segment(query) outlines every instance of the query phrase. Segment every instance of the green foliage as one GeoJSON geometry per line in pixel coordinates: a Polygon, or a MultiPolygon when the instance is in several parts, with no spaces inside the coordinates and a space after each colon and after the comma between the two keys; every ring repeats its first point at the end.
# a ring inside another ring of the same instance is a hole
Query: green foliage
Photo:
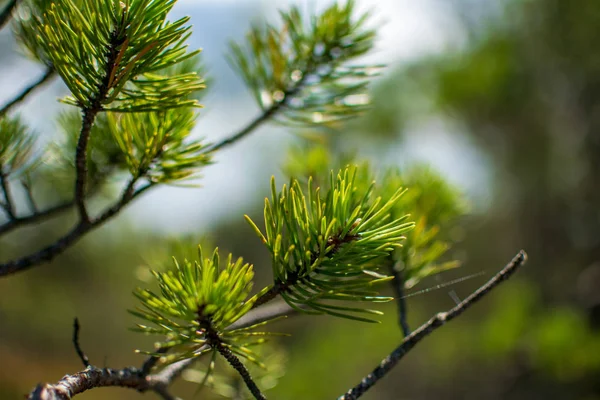
{"type": "Polygon", "coordinates": [[[449,224],[465,212],[465,206],[459,192],[445,181],[441,176],[425,166],[416,166],[403,172],[395,168],[387,171],[381,180],[387,183],[383,187],[389,194],[383,194],[384,198],[391,196],[394,187],[403,186],[409,188],[405,196],[400,199],[392,210],[392,215],[396,217],[401,215],[410,214],[415,223],[415,228],[407,235],[407,239],[394,257],[395,267],[402,269],[406,287],[411,288],[424,278],[460,266],[458,261],[437,262],[449,249],[452,243],[439,237],[442,227],[447,228],[449,224]]]}
{"type": "MultiPolygon", "coordinates": [[[[97,118],[91,130],[87,164],[89,181],[92,188],[102,183],[115,172],[126,170],[126,161],[117,144],[112,137],[107,114],[101,114],[97,118]]],[[[56,159],[51,172],[54,174],[58,173],[62,175],[64,180],[73,181],[75,166],[74,155],[82,123],[80,113],[74,108],[59,114],[58,123],[65,140],[52,145],[50,149],[56,159]]]]}
{"type": "Polygon", "coordinates": [[[306,18],[296,6],[287,12],[280,12],[282,22],[281,26],[266,25],[253,27],[247,35],[247,46],[242,46],[232,43],[231,48],[230,62],[242,76],[260,107],[264,110],[284,106],[283,123],[302,126],[328,124],[357,115],[368,107],[369,100],[366,90],[369,79],[378,73],[382,66],[360,65],[350,65],[349,63],[368,52],[373,46],[375,32],[365,27],[369,14],[356,16],[354,0],[341,3],[335,3],[318,15],[310,16],[310,24],[306,26],[306,18]]]}
{"type": "MultiPolygon", "coordinates": [[[[406,233],[406,239],[394,253],[391,259],[396,268],[402,268],[406,287],[411,288],[424,278],[459,266],[458,261],[437,262],[451,247],[451,242],[441,237],[442,228],[448,228],[457,218],[465,213],[466,207],[459,191],[448,183],[438,174],[426,166],[416,165],[404,171],[397,168],[389,168],[381,174],[378,181],[382,183],[376,186],[374,195],[381,196],[384,201],[393,198],[400,187],[408,188],[406,193],[398,199],[390,210],[392,219],[398,219],[408,215],[415,222],[414,229],[406,233]]],[[[288,154],[285,170],[289,175],[309,178],[318,182],[326,181],[329,168],[336,168],[341,164],[349,162],[353,158],[346,155],[334,157],[324,146],[314,145],[293,147],[288,154]]],[[[363,162],[356,178],[358,187],[368,186],[375,175],[368,163],[363,162]]]]}
{"type": "Polygon", "coordinates": [[[211,258],[204,258],[200,247],[198,247],[198,260],[194,262],[184,260],[182,264],[175,260],[176,271],[152,272],[159,283],[160,295],[146,289],[138,289],[135,294],[144,307],[130,313],[147,321],[155,326],[138,325],[138,331],[165,336],[166,340],[160,343],[158,347],[170,350],[170,354],[161,358],[168,363],[188,358],[197,357],[211,350],[214,345],[211,335],[216,334],[221,342],[233,352],[252,361],[258,362],[253,351],[245,347],[250,342],[249,338],[266,335],[266,333],[250,332],[255,326],[237,329],[227,328],[252,308],[256,297],[248,299],[252,286],[252,281],[254,274],[252,265],[243,263],[241,257],[234,262],[230,254],[227,259],[224,268],[220,268],[220,261],[217,248],[211,258]]]}
{"type": "Polygon", "coordinates": [[[155,112],[128,114],[120,114],[109,113],[108,118],[113,140],[117,143],[125,159],[130,173],[135,176],[145,175],[153,182],[171,182],[193,177],[200,167],[207,165],[210,161],[210,155],[206,153],[204,145],[197,141],[190,141],[186,140],[190,134],[196,118],[196,113],[191,107],[175,111],[155,112]]]}
{"type": "Polygon", "coordinates": [[[392,300],[387,297],[379,296],[373,285],[393,279],[377,272],[381,268],[383,260],[399,247],[405,233],[413,227],[413,223],[405,222],[407,216],[392,218],[390,212],[405,191],[400,187],[387,201],[375,196],[375,185],[357,185],[358,167],[348,167],[335,174],[331,171],[329,187],[323,194],[321,188],[315,188],[309,178],[306,197],[298,180],[294,179],[278,193],[273,179],[271,184],[272,200],[266,199],[264,212],[265,230],[264,235],[249,217],[245,217],[271,253],[275,285],[281,289],[281,296],[293,307],[303,306],[316,313],[325,313],[370,322],[374,320],[356,316],[351,313],[381,314],[377,311],[329,304],[328,300],[378,302],[392,300]]]}
{"type": "Polygon", "coordinates": [[[22,121],[17,117],[8,118],[4,117],[0,119],[0,172],[5,175],[11,175],[15,176],[24,173],[35,164],[33,155],[34,151],[35,138],[34,135],[22,121]]]}
{"type": "MultiPolygon", "coordinates": [[[[30,25],[25,28],[22,21],[21,30],[27,31],[32,30],[43,51],[43,55],[61,76],[73,95],[65,99],[66,103],[87,108],[99,101],[104,110],[127,112],[138,111],[155,111],[196,105],[196,101],[187,97],[203,87],[201,79],[193,72],[175,75],[165,74],[165,69],[194,56],[197,52],[187,53],[185,42],[190,33],[190,26],[185,26],[189,18],[183,18],[171,23],[165,19],[176,0],[133,0],[106,2],[99,0],[86,1],[68,0],[44,4],[45,8],[38,11],[37,17],[29,19],[30,25]]],[[[40,50],[33,47],[34,54],[39,54],[40,50]]]]}

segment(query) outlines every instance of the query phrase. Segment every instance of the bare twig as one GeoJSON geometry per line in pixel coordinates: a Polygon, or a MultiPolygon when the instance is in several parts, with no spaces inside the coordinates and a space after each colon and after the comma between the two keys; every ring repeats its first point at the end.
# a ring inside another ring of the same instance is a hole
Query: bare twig
{"type": "Polygon", "coordinates": [[[35,200],[33,194],[31,186],[27,181],[23,180],[22,179],[21,184],[26,195],[30,210],[33,214],[37,214],[39,211],[35,200]]]}
{"type": "Polygon", "coordinates": [[[266,109],[246,126],[239,131],[216,143],[208,147],[206,151],[207,153],[214,152],[233,144],[242,139],[251,133],[257,128],[267,121],[287,106],[290,100],[297,94],[298,94],[304,85],[307,78],[312,72],[314,68],[310,63],[306,70],[302,75],[302,78],[286,91],[284,93],[283,101],[273,103],[271,106],[266,109]]]}
{"type": "MultiPolygon", "coordinates": [[[[102,369],[89,365],[83,371],[63,377],[57,384],[38,385],[31,393],[27,399],[32,400],[69,400],[76,395],[95,388],[108,386],[130,388],[143,392],[152,391],[158,394],[164,400],[175,400],[179,399],[168,392],[168,388],[184,371],[195,363],[197,358],[183,360],[169,365],[156,374],[150,374],[151,369],[158,361],[159,357],[149,357],[140,368],[130,367],[119,370],[107,369],[102,369]]],[[[295,313],[287,304],[281,303],[255,310],[250,312],[230,327],[232,329],[244,328],[274,318],[295,313]]],[[[79,356],[83,361],[78,343],[78,323],[76,322],[73,339],[79,356]]],[[[157,350],[161,353],[166,353],[166,350],[157,350]]]]}
{"type": "Polygon", "coordinates": [[[141,392],[152,391],[162,395],[164,400],[171,400],[176,398],[169,395],[163,382],[156,380],[151,376],[145,377],[141,377],[136,368],[125,368],[120,370],[116,370],[108,368],[101,369],[94,366],[89,366],[84,370],[75,374],[65,376],[57,384],[51,384],[39,385],[28,395],[28,400],[70,400],[76,395],[94,388],[105,387],[121,387],[134,389],[141,392]]]}
{"type": "Polygon", "coordinates": [[[45,220],[61,213],[68,210],[73,206],[74,202],[73,201],[69,201],[52,207],[44,211],[36,212],[24,217],[15,217],[14,219],[10,220],[4,224],[0,225],[0,235],[7,233],[21,226],[41,222],[45,220]]]}
{"type": "Polygon", "coordinates": [[[0,186],[2,190],[5,202],[1,203],[10,221],[15,219],[15,210],[7,177],[7,174],[2,170],[2,166],[0,166],[0,186]]]}
{"type": "Polygon", "coordinates": [[[39,264],[50,261],[63,252],[79,240],[87,233],[95,229],[113,217],[134,199],[143,193],[154,185],[149,183],[134,191],[134,186],[138,178],[133,178],[127,186],[118,202],[104,211],[101,215],[87,223],[83,222],[78,223],[72,230],[52,244],[34,253],[15,260],[0,264],[0,277],[9,275],[17,272],[21,272],[39,264]]]}
{"type": "Polygon", "coordinates": [[[0,110],[0,116],[4,116],[6,114],[14,107],[26,99],[26,97],[38,88],[50,80],[55,76],[55,70],[51,67],[47,67],[45,73],[36,81],[27,87],[20,93],[14,98],[4,105],[0,110]]]}
{"type": "Polygon", "coordinates": [[[0,14],[0,29],[2,29],[6,23],[11,19],[12,13],[14,9],[17,5],[19,1],[20,0],[10,0],[6,7],[2,11],[0,14]]]}
{"type": "Polygon", "coordinates": [[[80,327],[79,323],[78,318],[74,318],[73,333],[73,343],[76,351],[79,357],[83,364],[86,368],[90,366],[89,359],[85,353],[83,351],[80,346],[79,339],[79,335],[80,327]]]}
{"type": "Polygon", "coordinates": [[[235,354],[232,353],[230,349],[225,346],[221,343],[215,344],[215,348],[229,363],[240,375],[248,388],[254,397],[258,400],[266,400],[266,397],[262,393],[256,384],[253,380],[248,370],[235,354]]]}
{"type": "Polygon", "coordinates": [[[225,139],[207,148],[206,152],[214,152],[233,144],[251,133],[262,124],[267,121],[280,110],[283,106],[285,102],[280,102],[274,104],[270,107],[265,110],[257,117],[253,120],[246,126],[238,132],[233,134],[225,139]]]}
{"type": "Polygon", "coordinates": [[[398,310],[398,318],[399,324],[405,337],[411,334],[410,328],[408,324],[407,317],[407,307],[406,300],[404,292],[404,280],[403,271],[396,269],[393,262],[389,266],[390,272],[394,277],[394,278],[391,282],[394,292],[397,304],[398,310]]]}
{"type": "Polygon", "coordinates": [[[338,398],[338,400],[354,400],[360,397],[369,389],[392,370],[399,360],[403,358],[414,346],[442,325],[460,315],[471,306],[477,302],[502,282],[507,279],[523,265],[527,259],[526,253],[522,250],[502,270],[458,305],[446,312],[439,313],[433,317],[426,323],[421,326],[404,339],[404,341],[358,384],[343,395],[338,398]]]}

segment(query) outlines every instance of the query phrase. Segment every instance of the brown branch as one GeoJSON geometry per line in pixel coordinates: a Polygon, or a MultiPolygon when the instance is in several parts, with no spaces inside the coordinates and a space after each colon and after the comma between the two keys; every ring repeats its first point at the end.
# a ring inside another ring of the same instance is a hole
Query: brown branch
{"type": "Polygon", "coordinates": [[[241,376],[244,382],[252,394],[257,400],[266,400],[266,397],[262,393],[252,378],[248,370],[245,366],[233,352],[228,348],[221,343],[217,343],[214,347],[229,363],[241,376]]]}
{"type": "Polygon", "coordinates": [[[5,115],[14,107],[26,99],[28,95],[44,84],[50,80],[55,76],[55,70],[51,67],[47,67],[45,73],[36,81],[27,87],[19,94],[14,98],[4,105],[0,110],[0,117],[5,115]]]}
{"type": "Polygon", "coordinates": [[[405,337],[411,334],[409,325],[407,319],[407,306],[405,297],[404,292],[404,284],[405,284],[403,271],[396,268],[392,259],[389,266],[390,272],[394,278],[391,282],[397,304],[398,310],[398,321],[403,333],[405,337]]]}
{"type": "Polygon", "coordinates": [[[75,190],[74,191],[75,203],[79,211],[80,219],[82,224],[90,224],[90,219],[85,205],[87,177],[87,155],[88,145],[92,128],[97,115],[102,109],[102,105],[107,96],[110,89],[110,77],[113,70],[119,54],[118,48],[122,45],[123,41],[119,36],[119,32],[116,28],[112,33],[106,55],[106,64],[104,77],[98,88],[98,92],[94,96],[90,104],[83,108],[82,117],[82,125],[76,148],[75,162],[76,172],[75,190]]]}
{"type": "Polygon", "coordinates": [[[27,181],[23,180],[21,180],[21,184],[26,196],[30,210],[33,214],[38,213],[39,211],[36,202],[34,198],[33,193],[31,186],[27,181]]]}
{"type": "Polygon", "coordinates": [[[20,0],[11,0],[8,4],[0,14],[0,28],[1,30],[8,21],[9,21],[12,16],[12,13],[19,1],[20,0]]]}
{"type": "Polygon", "coordinates": [[[74,201],[68,201],[55,206],[43,211],[36,212],[24,217],[16,217],[9,221],[4,224],[0,225],[0,235],[7,233],[19,227],[30,224],[41,222],[54,216],[70,209],[74,205],[74,201]]]}
{"type": "MultiPolygon", "coordinates": [[[[183,360],[169,365],[156,374],[150,374],[150,370],[158,361],[159,357],[149,357],[140,368],[130,367],[119,370],[107,369],[100,369],[91,365],[81,372],[66,376],[55,384],[40,384],[29,395],[28,400],[69,400],[76,395],[95,388],[108,386],[130,388],[141,392],[152,391],[158,394],[164,400],[174,400],[178,398],[168,393],[168,386],[198,359],[196,358],[183,360]]],[[[296,313],[286,303],[281,303],[251,311],[230,327],[232,329],[239,329],[281,316],[296,313]]],[[[74,343],[78,343],[77,328],[74,332],[74,343]]],[[[166,350],[158,350],[159,353],[166,353],[166,350]]]]}
{"type": "Polygon", "coordinates": [[[522,250],[512,259],[513,260],[485,284],[456,306],[448,311],[439,313],[406,337],[402,343],[389,355],[370,373],[362,379],[360,383],[338,398],[338,400],[354,400],[360,397],[393,369],[396,364],[417,344],[435,330],[451,320],[459,316],[471,306],[477,302],[505,280],[507,279],[523,265],[527,259],[526,253],[522,250]]]}
{"type": "Polygon", "coordinates": [[[283,101],[273,103],[271,106],[266,109],[246,126],[236,133],[233,134],[219,142],[208,147],[206,151],[207,153],[214,152],[233,144],[247,136],[287,106],[289,102],[303,87],[307,77],[311,74],[314,68],[310,63],[305,73],[303,73],[302,78],[286,91],[284,93],[283,101]]]}
{"type": "Polygon", "coordinates": [[[100,226],[105,222],[112,218],[134,199],[143,193],[155,184],[149,183],[134,191],[134,187],[138,178],[133,178],[127,186],[118,202],[106,210],[99,216],[89,222],[80,221],[72,230],[52,244],[32,254],[10,261],[0,264],[0,277],[6,276],[17,272],[21,272],[39,264],[50,261],[74,244],[86,234],[100,226]]]}
{"type": "Polygon", "coordinates": [[[89,366],[84,370],[75,374],[65,376],[55,384],[38,385],[27,397],[28,400],[70,400],[76,395],[91,389],[102,387],[120,387],[134,389],[140,392],[152,391],[162,396],[163,400],[171,400],[176,399],[168,393],[165,383],[153,376],[142,377],[136,368],[126,368],[118,370],[107,368],[100,369],[94,366],[89,366]]]}
{"type": "Polygon", "coordinates": [[[73,343],[77,354],[80,359],[86,368],[90,366],[89,358],[87,356],[83,351],[81,348],[79,341],[79,335],[80,327],[79,323],[78,318],[74,318],[73,333],[73,343]]]}
{"type": "Polygon", "coordinates": [[[253,132],[257,128],[267,121],[279,111],[283,106],[283,102],[279,102],[274,104],[270,107],[265,110],[257,117],[253,120],[246,126],[238,132],[233,134],[225,139],[207,148],[206,153],[214,152],[233,144],[253,132]]]}
{"type": "Polygon", "coordinates": [[[15,210],[13,201],[11,196],[10,187],[9,187],[7,174],[2,170],[2,166],[0,164],[0,186],[2,190],[5,201],[2,205],[2,207],[5,211],[10,221],[15,219],[15,210]]]}

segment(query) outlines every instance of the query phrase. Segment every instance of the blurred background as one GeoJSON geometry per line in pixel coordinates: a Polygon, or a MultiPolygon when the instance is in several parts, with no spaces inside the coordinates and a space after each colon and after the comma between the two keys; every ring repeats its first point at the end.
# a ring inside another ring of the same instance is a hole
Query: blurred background
{"type": "MultiPolygon", "coordinates": [[[[600,2],[593,0],[361,0],[360,8],[373,8],[375,24],[381,26],[377,50],[369,59],[389,65],[372,88],[374,110],[344,127],[332,140],[334,150],[353,151],[380,164],[404,166],[427,161],[464,192],[472,207],[450,234],[459,241],[450,257],[463,261],[463,267],[421,282],[415,291],[478,272],[487,274],[454,286],[408,298],[409,320],[413,329],[453,303],[449,290],[462,299],[524,248],[531,260],[517,276],[456,321],[439,330],[412,351],[365,399],[600,399],[600,50],[600,2]]],[[[267,125],[243,141],[217,155],[215,164],[205,169],[200,188],[162,187],[137,201],[114,220],[90,234],[51,264],[0,280],[0,399],[21,399],[37,382],[53,382],[82,368],[71,343],[73,317],[78,317],[82,326],[81,343],[94,365],[118,368],[143,362],[133,349],[149,349],[152,341],[128,330],[136,321],[125,311],[136,306],[131,291],[148,281],[148,268],[168,264],[170,255],[192,250],[197,242],[210,242],[256,265],[258,288],[270,282],[269,257],[242,216],[246,214],[259,219],[271,174],[282,180],[287,146],[300,140],[296,134],[267,125]]],[[[373,326],[325,317],[296,317],[272,327],[294,335],[277,342],[285,355],[276,387],[266,393],[272,399],[334,399],[355,384],[401,341],[393,304],[386,304],[382,324],[373,326]]],[[[259,113],[249,93],[222,57],[229,39],[241,39],[251,21],[274,17],[287,1],[179,0],[172,18],[191,14],[194,34],[190,45],[201,47],[212,81],[196,134],[214,142],[236,130],[259,113]]],[[[0,102],[8,100],[43,72],[17,51],[9,28],[0,32],[0,102]]],[[[67,92],[57,78],[18,109],[45,142],[55,140],[55,114],[65,107],[55,100],[67,92]]],[[[5,260],[38,248],[67,231],[73,220],[68,217],[9,234],[0,240],[0,259],[5,260]]],[[[122,389],[100,389],[78,396],[82,399],[137,399],[154,397],[122,389]]],[[[205,389],[195,397],[196,385],[181,379],[174,391],[184,398],[222,398],[205,389]]],[[[330,2],[295,0],[310,11],[330,2]]]]}

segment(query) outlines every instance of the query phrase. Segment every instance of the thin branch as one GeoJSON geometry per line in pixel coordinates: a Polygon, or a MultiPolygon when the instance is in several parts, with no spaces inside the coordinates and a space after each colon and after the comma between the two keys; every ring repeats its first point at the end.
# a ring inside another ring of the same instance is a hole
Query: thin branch
{"type": "Polygon", "coordinates": [[[354,400],[360,397],[393,369],[396,364],[418,343],[430,334],[435,330],[451,320],[459,316],[471,306],[480,300],[501,283],[507,279],[523,265],[527,259],[526,254],[522,249],[501,271],[459,304],[448,311],[439,313],[405,338],[403,342],[357,385],[351,389],[345,394],[339,397],[338,400],[354,400]]]}
{"type": "Polygon", "coordinates": [[[106,69],[102,81],[98,87],[98,91],[91,100],[90,104],[83,108],[82,117],[82,124],[76,148],[75,161],[76,172],[75,189],[74,191],[75,203],[79,211],[80,219],[82,224],[89,224],[90,220],[85,203],[87,178],[87,159],[88,145],[92,128],[97,115],[102,109],[102,103],[106,98],[110,88],[111,72],[115,67],[119,53],[118,48],[122,43],[116,28],[111,35],[109,46],[106,55],[106,69]]]}
{"type": "Polygon", "coordinates": [[[36,202],[33,195],[32,189],[30,184],[24,180],[23,181],[22,179],[21,184],[26,195],[30,210],[33,214],[35,214],[39,212],[36,202]]]}
{"type": "Polygon", "coordinates": [[[35,90],[50,80],[55,76],[55,70],[51,67],[47,67],[45,73],[36,81],[27,87],[19,94],[14,98],[4,105],[0,110],[0,116],[4,116],[6,114],[14,107],[26,99],[26,97],[30,94],[35,90]]]}
{"type": "Polygon", "coordinates": [[[74,201],[69,201],[52,207],[46,210],[39,212],[35,212],[25,217],[15,217],[15,219],[9,221],[4,224],[0,225],[0,235],[7,233],[21,226],[40,222],[47,219],[59,214],[70,209],[74,205],[74,201]]]}
{"type": "Polygon", "coordinates": [[[34,253],[15,260],[10,261],[0,264],[0,277],[6,276],[17,272],[21,272],[39,264],[50,261],[70,247],[85,235],[113,217],[135,198],[142,194],[155,185],[153,183],[149,183],[134,191],[134,187],[138,178],[133,178],[124,191],[120,200],[97,217],[89,222],[80,222],[69,232],[64,236],[52,244],[34,253]]]}
{"type": "Polygon", "coordinates": [[[101,104],[99,100],[95,106],[97,107],[90,107],[83,110],[82,126],[76,148],[75,162],[76,170],[75,195],[75,203],[79,212],[80,219],[83,224],[89,224],[90,221],[85,202],[85,198],[87,174],[87,148],[89,141],[91,130],[96,116],[100,110],[101,104]]]}
{"type": "MultiPolygon", "coordinates": [[[[246,328],[265,321],[271,320],[278,317],[295,315],[299,313],[296,309],[293,309],[283,302],[251,310],[237,321],[227,328],[231,330],[246,328]]],[[[177,362],[170,365],[161,371],[159,375],[163,376],[165,380],[170,382],[177,377],[195,361],[195,359],[190,359],[177,362]],[[169,376],[168,380],[165,374],[169,376]]],[[[149,375],[151,371],[161,358],[158,356],[149,356],[145,361],[140,369],[140,373],[144,376],[149,375]]],[[[164,354],[168,352],[169,348],[160,348],[155,352],[159,354],[164,354]]]]}
{"type": "Polygon", "coordinates": [[[86,354],[85,354],[81,348],[79,341],[79,335],[80,327],[79,323],[78,318],[74,318],[73,333],[73,343],[76,351],[85,368],[89,367],[90,366],[89,359],[86,354]]]}
{"type": "Polygon", "coordinates": [[[405,337],[411,334],[410,328],[408,324],[407,317],[407,307],[406,300],[404,292],[404,277],[403,271],[396,268],[392,261],[389,266],[390,273],[392,274],[394,278],[391,282],[392,287],[394,291],[398,309],[398,318],[399,324],[405,337]]]}
{"type": "MultiPolygon", "coordinates": [[[[101,387],[121,387],[134,389],[141,392],[151,390],[155,391],[156,385],[161,386],[161,383],[154,382],[149,378],[140,377],[136,368],[128,368],[117,370],[106,368],[101,369],[93,366],[89,366],[84,370],[75,374],[65,376],[57,384],[52,384],[38,385],[29,395],[28,400],[70,400],[76,395],[84,392],[90,389],[101,387]]],[[[174,399],[171,398],[162,396],[166,400],[174,399]]]]}
{"type": "Polygon", "coordinates": [[[284,102],[280,102],[274,104],[270,107],[265,110],[257,117],[253,120],[245,127],[238,132],[233,134],[225,139],[213,145],[208,147],[206,150],[207,153],[217,151],[223,148],[233,144],[251,133],[262,124],[267,121],[274,115],[284,106],[284,102]]]}
{"type": "Polygon", "coordinates": [[[10,1],[4,9],[0,14],[0,28],[1,30],[10,19],[13,11],[17,5],[19,1],[20,0],[10,0],[10,1]]]}
{"type": "Polygon", "coordinates": [[[310,64],[309,64],[301,79],[290,88],[284,92],[283,100],[279,102],[275,102],[247,125],[239,131],[231,135],[219,142],[207,148],[206,153],[214,152],[233,144],[247,136],[264,123],[266,122],[276,114],[287,106],[289,102],[302,88],[307,78],[315,68],[310,64]]]}
{"type": "Polygon", "coordinates": [[[0,186],[2,190],[5,201],[2,205],[7,215],[10,220],[15,220],[15,209],[11,194],[7,176],[2,169],[2,166],[0,166],[0,186]]]}
{"type": "Polygon", "coordinates": [[[235,354],[232,353],[230,349],[226,347],[221,343],[217,343],[214,347],[229,363],[240,375],[248,388],[254,397],[258,400],[266,400],[266,397],[262,393],[256,384],[253,380],[248,370],[235,354]]]}

